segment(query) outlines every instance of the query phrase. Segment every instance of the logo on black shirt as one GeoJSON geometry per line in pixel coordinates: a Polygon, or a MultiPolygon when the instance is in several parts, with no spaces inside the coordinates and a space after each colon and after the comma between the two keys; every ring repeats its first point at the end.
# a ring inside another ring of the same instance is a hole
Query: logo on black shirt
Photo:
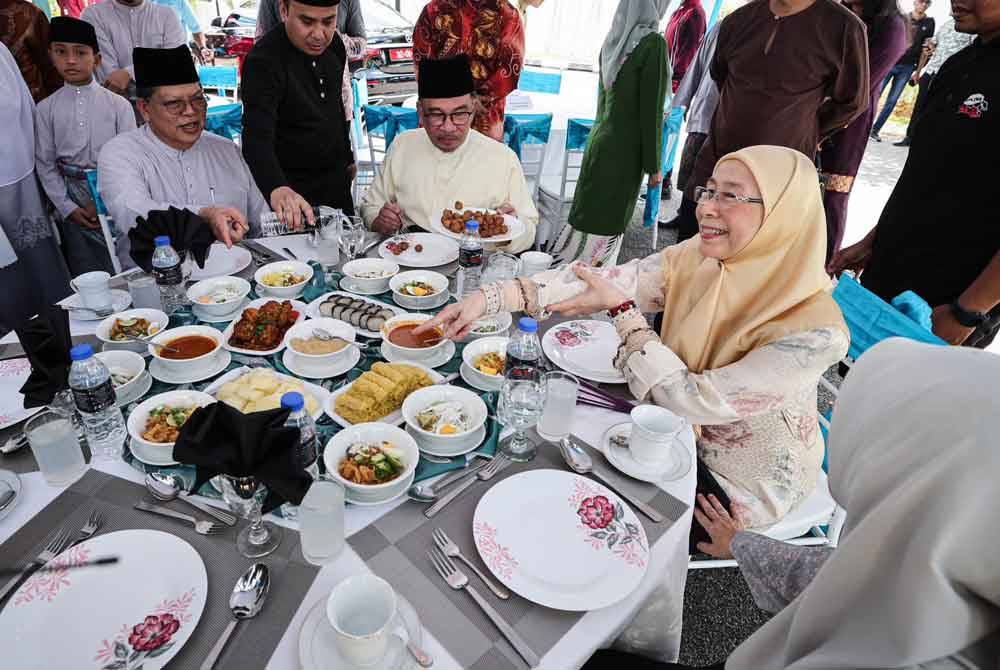
{"type": "Polygon", "coordinates": [[[978,93],[970,96],[963,102],[958,111],[961,114],[973,119],[980,119],[988,109],[989,105],[988,101],[984,95],[978,93]]]}

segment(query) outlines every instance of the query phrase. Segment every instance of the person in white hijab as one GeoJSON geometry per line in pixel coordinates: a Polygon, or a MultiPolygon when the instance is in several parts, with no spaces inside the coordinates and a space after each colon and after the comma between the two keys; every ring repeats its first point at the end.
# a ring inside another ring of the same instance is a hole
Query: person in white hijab
{"type": "Polygon", "coordinates": [[[718,557],[734,554],[759,606],[779,613],[734,651],[725,664],[726,670],[834,670],[862,668],[919,668],[923,670],[998,669],[1000,662],[1000,535],[995,529],[1000,507],[996,476],[1000,469],[1000,356],[975,350],[927,345],[896,338],[879,343],[861,357],[842,386],[833,414],[828,446],[831,494],[846,511],[846,523],[837,549],[793,546],[736,529],[730,517],[702,498],[697,514],[708,521],[713,543],[705,548],[718,557]]]}
{"type": "Polygon", "coordinates": [[[38,312],[38,308],[64,298],[70,293],[68,272],[54,236],[54,228],[47,216],[35,176],[34,145],[34,102],[17,64],[7,47],[0,43],[0,128],[4,128],[4,137],[0,144],[0,287],[0,336],[13,329],[38,312]]]}

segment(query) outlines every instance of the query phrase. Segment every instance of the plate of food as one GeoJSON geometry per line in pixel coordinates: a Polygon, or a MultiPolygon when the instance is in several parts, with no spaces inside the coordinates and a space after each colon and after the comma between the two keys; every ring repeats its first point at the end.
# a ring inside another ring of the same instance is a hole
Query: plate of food
{"type": "Polygon", "coordinates": [[[330,394],[325,388],[264,368],[241,367],[226,373],[217,379],[205,389],[205,393],[243,413],[272,410],[280,407],[281,397],[287,392],[297,392],[303,395],[307,411],[316,419],[322,416],[324,407],[329,402],[330,394]]]}
{"type": "Polygon", "coordinates": [[[461,201],[454,203],[454,209],[446,208],[431,216],[430,225],[433,231],[460,241],[465,233],[465,226],[468,221],[475,220],[479,222],[479,237],[484,242],[506,242],[514,240],[523,234],[526,229],[525,224],[515,217],[507,214],[503,214],[493,209],[477,207],[466,207],[461,201]]]}
{"type": "Polygon", "coordinates": [[[143,352],[147,349],[145,344],[135,342],[135,337],[144,340],[152,337],[166,328],[169,320],[167,315],[160,310],[144,308],[137,308],[114,314],[106,318],[98,324],[95,334],[102,342],[120,345],[130,345],[121,348],[128,348],[138,352],[143,352]]]}
{"type": "Polygon", "coordinates": [[[438,233],[407,233],[387,239],[379,247],[379,253],[382,258],[404,266],[423,268],[435,267],[445,265],[457,260],[459,255],[459,245],[456,240],[438,233]]]}
{"type": "Polygon", "coordinates": [[[133,454],[142,462],[152,465],[168,465],[176,463],[171,452],[183,426],[198,408],[215,403],[216,399],[209,394],[192,390],[179,390],[158,394],[141,403],[129,414],[127,425],[133,454]]]}
{"type": "Polygon", "coordinates": [[[414,438],[398,427],[381,423],[363,423],[355,426],[349,426],[332,437],[323,452],[324,463],[328,472],[345,487],[346,497],[351,502],[359,504],[377,504],[389,501],[404,493],[412,481],[419,457],[419,451],[414,438]]]}
{"type": "Polygon", "coordinates": [[[293,300],[277,300],[269,298],[260,298],[249,303],[238,319],[231,322],[222,335],[224,348],[232,352],[255,356],[265,356],[280,352],[284,347],[284,336],[293,325],[305,319],[307,304],[293,300]]]}
{"type": "Polygon", "coordinates": [[[443,376],[431,369],[418,363],[386,363],[378,362],[356,380],[334,392],[324,407],[326,414],[341,426],[347,427],[369,422],[378,422],[393,425],[403,423],[402,404],[412,392],[438,383],[444,380],[443,376]]]}
{"type": "Polygon", "coordinates": [[[381,329],[385,322],[397,315],[404,313],[401,309],[383,302],[368,298],[362,298],[345,291],[336,291],[322,295],[308,304],[306,312],[312,319],[333,318],[346,322],[355,327],[357,333],[365,337],[376,339],[382,338],[381,329]]]}

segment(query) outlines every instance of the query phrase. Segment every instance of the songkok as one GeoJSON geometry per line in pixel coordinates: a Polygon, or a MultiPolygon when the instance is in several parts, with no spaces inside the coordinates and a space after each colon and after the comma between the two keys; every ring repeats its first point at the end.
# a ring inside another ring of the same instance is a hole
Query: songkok
{"type": "Polygon", "coordinates": [[[424,59],[419,62],[418,81],[418,96],[422,99],[435,99],[454,98],[473,93],[474,89],[474,83],[468,57],[462,54],[452,58],[439,60],[424,59]]]}
{"type": "Polygon", "coordinates": [[[63,16],[52,17],[49,26],[49,40],[50,44],[55,42],[80,44],[90,46],[96,54],[100,52],[94,27],[88,22],[75,18],[63,16]]]}
{"type": "Polygon", "coordinates": [[[149,88],[194,83],[198,83],[199,79],[190,50],[187,46],[182,45],[168,49],[161,49],[137,47],[133,49],[133,62],[137,88],[149,88]]]}
{"type": "Polygon", "coordinates": [[[340,0],[295,0],[295,1],[306,5],[318,7],[331,7],[340,5],[340,0]]]}

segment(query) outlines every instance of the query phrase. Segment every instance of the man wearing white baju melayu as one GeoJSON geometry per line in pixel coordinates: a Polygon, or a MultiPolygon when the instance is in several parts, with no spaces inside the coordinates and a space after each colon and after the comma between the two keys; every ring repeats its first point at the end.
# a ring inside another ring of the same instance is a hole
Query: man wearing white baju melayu
{"type": "Polygon", "coordinates": [[[142,128],[120,135],[106,144],[100,153],[98,177],[100,194],[118,228],[125,234],[116,243],[123,268],[133,267],[127,231],[136,225],[136,217],[146,217],[150,210],[164,210],[171,206],[192,211],[205,220],[217,239],[229,245],[258,230],[260,216],[271,211],[251,175],[238,146],[229,140],[204,131],[206,100],[187,47],[171,49],[135,49],[139,107],[147,123],[142,128]]]}
{"type": "Polygon", "coordinates": [[[517,253],[530,248],[534,242],[538,216],[517,155],[505,145],[470,129],[474,107],[472,77],[467,57],[460,56],[449,60],[424,60],[420,62],[418,111],[421,116],[423,128],[405,132],[395,139],[374,182],[362,200],[361,213],[364,220],[375,232],[390,235],[405,227],[417,227],[430,230],[430,219],[446,208],[453,208],[458,200],[466,206],[496,209],[519,218],[527,226],[524,234],[509,243],[498,245],[501,250],[517,253]]]}

